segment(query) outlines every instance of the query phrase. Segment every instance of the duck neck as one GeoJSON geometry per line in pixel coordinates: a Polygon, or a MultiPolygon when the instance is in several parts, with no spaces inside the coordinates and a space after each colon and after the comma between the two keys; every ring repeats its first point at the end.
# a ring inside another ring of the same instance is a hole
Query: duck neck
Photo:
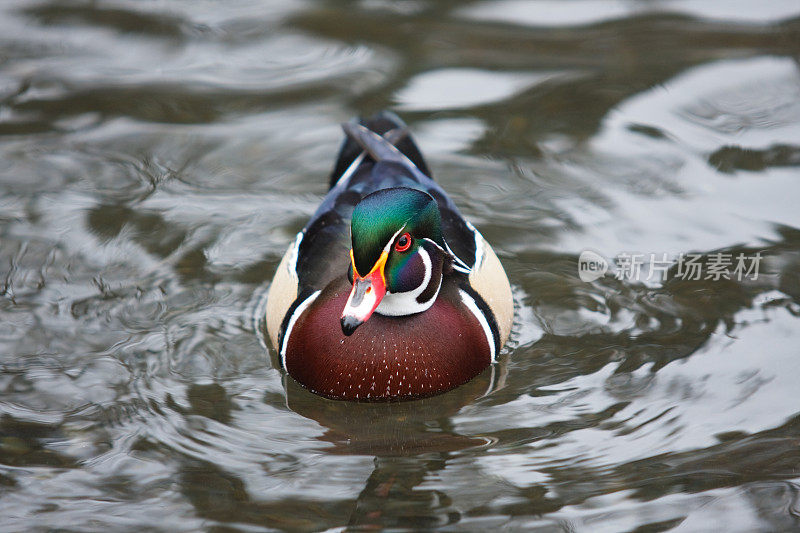
{"type": "Polygon", "coordinates": [[[393,293],[388,291],[376,309],[376,313],[387,316],[402,316],[415,314],[428,310],[434,303],[439,293],[442,283],[443,259],[438,249],[429,250],[428,245],[420,248],[419,253],[425,267],[425,274],[421,284],[416,288],[410,291],[393,293]]]}

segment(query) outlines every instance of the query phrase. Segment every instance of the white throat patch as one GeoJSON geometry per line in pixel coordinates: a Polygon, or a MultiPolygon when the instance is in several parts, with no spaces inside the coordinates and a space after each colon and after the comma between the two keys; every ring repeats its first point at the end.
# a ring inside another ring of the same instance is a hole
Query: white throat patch
{"type": "Polygon", "coordinates": [[[441,278],[439,281],[439,285],[431,298],[427,301],[421,303],[417,301],[417,297],[425,291],[431,281],[432,273],[432,263],[429,253],[423,248],[419,248],[419,253],[425,268],[425,275],[421,284],[416,288],[410,291],[395,293],[387,291],[381,302],[375,310],[376,313],[386,316],[400,316],[418,313],[429,309],[435,301],[441,287],[441,278]]]}

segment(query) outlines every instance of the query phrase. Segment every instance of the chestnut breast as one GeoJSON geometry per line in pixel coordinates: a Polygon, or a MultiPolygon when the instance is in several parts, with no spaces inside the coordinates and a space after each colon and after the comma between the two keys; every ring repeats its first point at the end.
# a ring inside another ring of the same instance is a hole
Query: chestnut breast
{"type": "Polygon", "coordinates": [[[339,320],[350,290],[346,277],[330,283],[298,318],[291,331],[286,347],[285,362],[287,370],[294,379],[317,394],[337,399],[374,401],[411,399],[437,394],[461,385],[481,372],[490,362],[489,344],[478,320],[461,301],[457,287],[445,282],[433,307],[421,313],[398,317],[375,314],[347,338],[342,332],[339,320]]]}

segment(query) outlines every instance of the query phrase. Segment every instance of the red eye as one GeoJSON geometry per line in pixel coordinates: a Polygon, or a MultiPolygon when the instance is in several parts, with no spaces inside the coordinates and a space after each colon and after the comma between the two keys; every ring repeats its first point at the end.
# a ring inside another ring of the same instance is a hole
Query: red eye
{"type": "Polygon", "coordinates": [[[397,240],[395,244],[395,250],[398,252],[405,252],[410,248],[411,244],[411,237],[409,233],[405,233],[400,236],[397,240]]]}

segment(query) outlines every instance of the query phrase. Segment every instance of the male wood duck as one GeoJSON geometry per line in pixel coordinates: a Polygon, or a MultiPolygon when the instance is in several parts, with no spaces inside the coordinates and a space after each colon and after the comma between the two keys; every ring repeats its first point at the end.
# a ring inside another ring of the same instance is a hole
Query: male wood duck
{"type": "Polygon", "coordinates": [[[430,178],[430,171],[402,121],[393,113],[383,112],[369,119],[342,125],[346,135],[330,180],[330,189],[322,203],[282,258],[269,290],[266,315],[267,332],[285,370],[304,387],[327,398],[361,401],[406,400],[439,394],[467,382],[493,362],[509,336],[513,315],[513,301],[508,278],[492,248],[469,222],[465,220],[441,187],[430,178]]]}

